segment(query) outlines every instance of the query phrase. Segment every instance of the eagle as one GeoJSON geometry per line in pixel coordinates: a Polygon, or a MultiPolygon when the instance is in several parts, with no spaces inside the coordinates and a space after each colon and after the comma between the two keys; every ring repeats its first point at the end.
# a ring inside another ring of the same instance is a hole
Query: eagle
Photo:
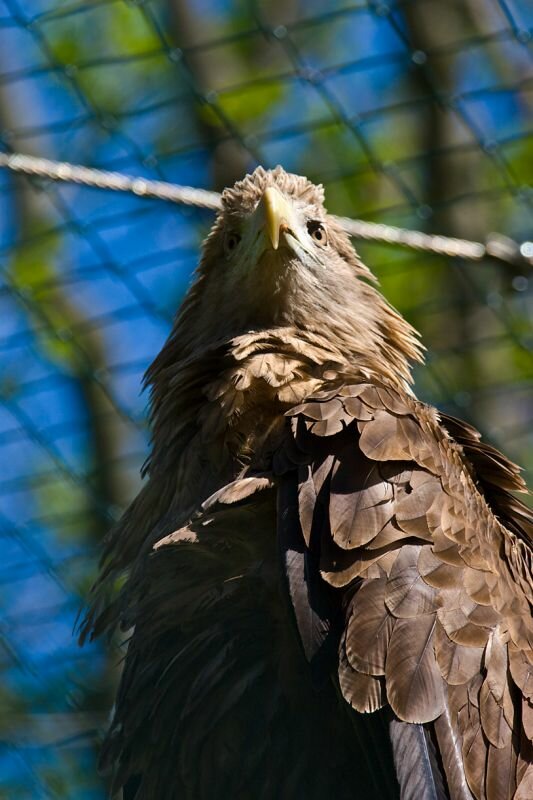
{"type": "Polygon", "coordinates": [[[261,167],[222,193],[221,210],[204,244],[199,266],[167,340],[145,376],[150,389],[152,439],[143,488],[105,539],[100,571],[82,629],[82,638],[123,631],[128,640],[122,675],[101,755],[101,769],[110,775],[111,794],[130,800],[251,800],[306,799],[532,800],[533,679],[532,566],[533,514],[513,493],[527,490],[518,467],[482,439],[477,429],[418,400],[412,390],[411,365],[423,359],[418,334],[383,297],[336,218],[325,212],[323,188],[304,177],[261,167]]]}

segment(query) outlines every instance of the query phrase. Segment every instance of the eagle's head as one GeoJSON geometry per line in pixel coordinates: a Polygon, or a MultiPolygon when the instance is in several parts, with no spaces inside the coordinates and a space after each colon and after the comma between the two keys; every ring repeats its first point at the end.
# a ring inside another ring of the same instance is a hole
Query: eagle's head
{"type": "Polygon", "coordinates": [[[171,341],[179,344],[179,352],[186,358],[249,333],[284,329],[317,336],[352,363],[363,358],[375,358],[405,382],[409,380],[409,361],[420,360],[421,349],[415,331],[387,302],[375,287],[375,277],[361,261],[338,220],[325,210],[323,186],[313,184],[305,177],[288,173],[279,166],[270,171],[261,167],[223,192],[221,209],[205,242],[196,278],[178,314],[171,341]]]}
{"type": "MultiPolygon", "coordinates": [[[[361,278],[372,280],[371,273],[360,261],[340,225],[325,209],[323,187],[312,184],[307,178],[288,173],[279,166],[269,172],[261,167],[222,193],[222,209],[204,246],[200,275],[205,275],[205,290],[212,287],[227,321],[231,316],[236,324],[251,327],[289,325],[308,327],[313,319],[324,315],[342,316],[344,306],[355,300],[361,278]]],[[[364,308],[360,307],[359,314],[364,316],[364,308]]]]}

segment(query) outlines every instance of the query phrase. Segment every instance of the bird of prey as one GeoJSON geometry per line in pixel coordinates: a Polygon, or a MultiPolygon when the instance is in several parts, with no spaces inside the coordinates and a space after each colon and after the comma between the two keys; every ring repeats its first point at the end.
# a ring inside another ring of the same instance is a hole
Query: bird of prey
{"type": "Polygon", "coordinates": [[[204,245],[198,270],[168,339],[146,375],[151,389],[152,447],[144,487],[105,542],[101,571],[83,633],[93,636],[120,628],[131,636],[101,763],[111,773],[112,791],[130,800],[337,799],[497,800],[533,798],[533,732],[532,513],[512,492],[526,490],[517,466],[481,439],[476,429],[416,399],[411,386],[410,365],[422,357],[416,332],[385,300],[339,224],[324,208],[323,188],[278,167],[271,171],[259,168],[222,194],[222,208],[204,245]]]}

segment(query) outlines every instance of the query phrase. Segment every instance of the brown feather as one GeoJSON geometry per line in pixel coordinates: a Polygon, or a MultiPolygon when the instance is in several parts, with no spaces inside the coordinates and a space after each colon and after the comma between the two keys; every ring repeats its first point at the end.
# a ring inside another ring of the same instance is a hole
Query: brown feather
{"type": "Polygon", "coordinates": [[[437,661],[443,677],[448,684],[457,685],[464,684],[481,671],[482,659],[485,648],[460,645],[450,639],[442,626],[438,623],[435,633],[435,652],[437,661]]]}
{"type": "MultiPolygon", "coordinates": [[[[416,443],[411,444],[403,432],[398,418],[385,411],[378,411],[372,421],[365,423],[361,423],[361,436],[359,445],[363,453],[372,460],[384,461],[388,460],[399,461],[411,458],[411,449],[416,443]]],[[[413,437],[422,437],[421,431],[416,428],[416,423],[411,421],[410,429],[413,437]]]]}
{"type": "Polygon", "coordinates": [[[385,675],[386,658],[390,637],[395,623],[384,602],[386,587],[386,579],[378,579],[366,582],[357,593],[353,601],[346,631],[345,649],[348,660],[353,668],[371,675],[385,675]]]}
{"type": "Polygon", "coordinates": [[[508,737],[504,746],[500,748],[488,747],[487,769],[485,783],[486,796],[487,800],[507,800],[514,796],[516,787],[516,752],[511,741],[511,737],[508,737]]]}
{"type": "Polygon", "coordinates": [[[529,699],[524,698],[522,702],[521,714],[523,730],[529,740],[533,742],[533,705],[529,699]]]}
{"type": "Polygon", "coordinates": [[[470,788],[478,800],[486,800],[485,785],[485,778],[487,766],[487,747],[484,739],[479,716],[474,713],[468,714],[465,708],[459,714],[460,726],[463,732],[463,759],[466,777],[470,788]]]}
{"type": "Polygon", "coordinates": [[[533,651],[522,651],[512,645],[509,648],[509,662],[511,674],[515,683],[520,689],[523,695],[530,700],[533,699],[533,651]]]}
{"type": "Polygon", "coordinates": [[[364,548],[356,548],[352,550],[343,549],[335,544],[328,529],[322,531],[320,554],[320,570],[323,577],[329,584],[337,588],[348,586],[357,578],[365,573],[367,569],[377,562],[387,565],[387,573],[396,557],[394,550],[394,543],[375,550],[368,550],[364,548]]]}
{"type": "Polygon", "coordinates": [[[343,405],[339,399],[334,396],[329,398],[327,402],[306,402],[292,409],[291,413],[301,413],[310,420],[321,421],[333,418],[343,411],[343,405]]]}
{"type": "Polygon", "coordinates": [[[343,643],[341,643],[339,662],[339,683],[343,696],[354,709],[362,713],[368,713],[376,711],[386,703],[385,685],[384,678],[357,671],[352,667],[347,657],[343,643]]]}
{"type": "Polygon", "coordinates": [[[533,796],[533,764],[530,763],[524,775],[521,780],[513,800],[530,800],[533,796]]]}
{"type": "Polygon", "coordinates": [[[395,512],[396,519],[400,522],[419,518],[423,518],[425,523],[425,516],[434,502],[438,494],[442,492],[442,486],[438,480],[433,476],[422,471],[413,471],[410,482],[412,489],[410,492],[402,495],[396,505],[395,512]]]}
{"type": "Polygon", "coordinates": [[[495,748],[502,748],[507,746],[511,738],[512,730],[504,715],[503,702],[503,697],[497,697],[493,692],[486,680],[481,687],[480,698],[480,714],[483,731],[487,738],[495,748]]]}
{"type": "Polygon", "coordinates": [[[438,607],[437,594],[433,588],[423,581],[418,569],[418,560],[420,547],[412,545],[406,545],[401,548],[388,579],[385,597],[385,603],[390,612],[396,617],[405,618],[417,617],[423,614],[428,614],[436,611],[438,607]]]}
{"type": "Polygon", "coordinates": [[[443,712],[434,722],[434,728],[439,748],[439,754],[443,764],[451,797],[455,800],[472,800],[472,795],[469,788],[464,769],[462,754],[462,740],[457,727],[457,720],[452,717],[447,703],[443,712]]]}
{"type": "Polygon", "coordinates": [[[488,582],[491,578],[491,574],[483,570],[465,569],[463,573],[463,584],[469,597],[478,604],[489,606],[491,603],[490,591],[488,582]]]}
{"type": "Polygon", "coordinates": [[[379,408],[383,407],[387,410],[396,415],[405,416],[410,413],[410,408],[397,391],[385,386],[380,385],[376,386],[375,390],[379,399],[379,403],[374,407],[379,408]]]}
{"type": "Polygon", "coordinates": [[[330,487],[329,511],[330,527],[333,538],[339,546],[349,549],[362,546],[375,537],[391,518],[393,511],[393,497],[391,485],[383,481],[375,464],[369,462],[344,459],[334,465],[330,487]]]}
{"type": "MultiPolygon", "coordinates": [[[[406,540],[406,532],[398,526],[395,519],[391,519],[373,539],[366,544],[366,548],[369,550],[373,550],[383,548],[393,543],[403,544],[406,540]]],[[[430,541],[429,534],[426,539],[430,541]]],[[[422,537],[418,536],[415,538],[419,539],[422,537]]]]}
{"type": "Polygon", "coordinates": [[[455,566],[450,565],[433,554],[432,548],[428,547],[424,547],[420,549],[418,564],[418,568],[421,575],[425,582],[437,589],[450,589],[459,587],[462,578],[463,572],[455,566]]]}
{"type": "Polygon", "coordinates": [[[270,476],[250,476],[235,481],[221,488],[202,503],[202,510],[207,510],[218,503],[225,504],[230,504],[235,503],[247,498],[255,492],[274,487],[270,476]]]}
{"type": "Polygon", "coordinates": [[[344,397],[342,402],[345,409],[352,417],[358,420],[365,421],[373,419],[374,415],[372,411],[365,405],[359,397],[352,396],[344,397]]]}
{"type": "Polygon", "coordinates": [[[311,534],[317,496],[310,466],[299,466],[298,496],[299,518],[301,527],[306,546],[309,547],[311,538],[311,534]]]}
{"type": "Polygon", "coordinates": [[[410,722],[428,722],[439,716],[444,708],[444,699],[442,679],[435,660],[433,645],[433,636],[436,623],[434,615],[428,614],[416,619],[400,619],[396,621],[390,640],[386,661],[386,674],[387,696],[394,711],[402,720],[410,722]]]}
{"type": "Polygon", "coordinates": [[[451,608],[444,606],[439,610],[439,620],[450,639],[458,644],[474,647],[483,647],[488,640],[490,633],[489,629],[470,622],[468,616],[462,608],[455,607],[451,608]]]}
{"type": "Polygon", "coordinates": [[[462,568],[466,565],[460,553],[458,545],[450,538],[439,528],[433,532],[433,551],[443,563],[453,566],[462,568]]]}

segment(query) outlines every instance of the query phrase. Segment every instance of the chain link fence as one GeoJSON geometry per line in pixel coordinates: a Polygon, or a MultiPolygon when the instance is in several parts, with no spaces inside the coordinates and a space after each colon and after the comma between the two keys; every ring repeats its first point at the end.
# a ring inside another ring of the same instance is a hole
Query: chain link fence
{"type": "MultiPolygon", "coordinates": [[[[357,241],[364,259],[379,276],[385,294],[422,332],[428,351],[428,367],[417,371],[417,391],[422,398],[470,420],[527,469],[530,485],[533,469],[531,214],[533,147],[532,9],[527,0],[440,0],[228,2],[224,0],[0,0],[0,148],[4,167],[15,153],[217,192],[260,163],[299,172],[325,185],[328,209],[341,216],[369,223],[496,245],[495,258],[468,259],[418,251],[392,244],[357,241]]],[[[147,453],[146,398],[139,393],[142,374],[162,344],[197,261],[199,246],[213,218],[209,209],[160,201],[141,192],[90,188],[0,169],[0,548],[0,798],[103,798],[106,782],[95,773],[96,753],[123,653],[119,643],[98,643],[79,649],[71,632],[94,574],[101,537],[139,488],[139,469],[147,453]]]]}

